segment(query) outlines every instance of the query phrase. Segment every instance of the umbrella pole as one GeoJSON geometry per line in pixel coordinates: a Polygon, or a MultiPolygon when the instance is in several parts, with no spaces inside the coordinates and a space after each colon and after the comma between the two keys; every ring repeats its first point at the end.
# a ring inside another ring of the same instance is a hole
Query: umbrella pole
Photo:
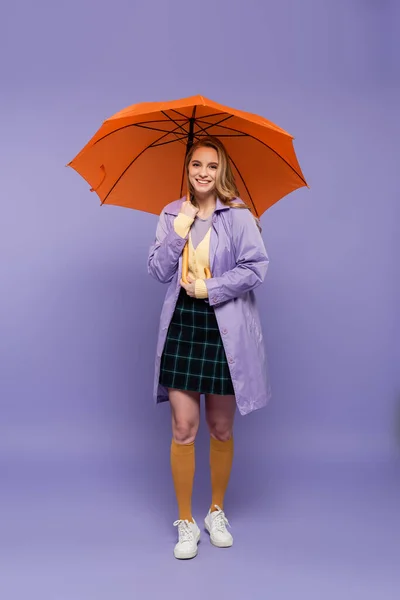
{"type": "Polygon", "coordinates": [[[189,256],[188,242],[187,242],[184,247],[182,257],[182,279],[185,284],[188,284],[188,278],[187,280],[188,274],[188,254],[189,256]]]}
{"type": "MultiPolygon", "coordinates": [[[[188,284],[189,258],[189,254],[188,241],[184,247],[182,255],[182,279],[185,284],[188,284]]],[[[189,128],[187,144],[186,149],[186,157],[194,141],[194,130],[196,110],[196,105],[193,109],[192,116],[189,122],[189,128]]],[[[187,190],[186,199],[190,202],[190,195],[189,182],[187,182],[187,190]]]]}
{"type": "MultiPolygon", "coordinates": [[[[188,241],[184,247],[182,255],[182,281],[186,284],[188,284],[189,260],[189,254],[188,241]]],[[[187,154],[194,141],[194,129],[196,108],[195,106],[190,121],[190,126],[187,145],[187,154]]],[[[205,275],[206,279],[210,279],[212,276],[210,269],[206,267],[205,269],[205,275]]],[[[186,198],[189,202],[191,200],[190,195],[189,183],[188,181],[186,198]]]]}
{"type": "MultiPolygon", "coordinates": [[[[188,242],[186,242],[186,243],[183,250],[182,257],[182,279],[185,284],[188,284],[189,259],[189,253],[188,242]]],[[[190,196],[189,183],[187,187],[187,192],[186,199],[190,201],[190,196]]]]}

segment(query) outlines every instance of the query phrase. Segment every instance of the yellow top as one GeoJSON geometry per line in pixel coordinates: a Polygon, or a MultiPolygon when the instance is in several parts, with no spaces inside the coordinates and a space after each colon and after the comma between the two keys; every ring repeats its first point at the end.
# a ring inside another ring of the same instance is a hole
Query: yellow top
{"type": "Polygon", "coordinates": [[[210,268],[209,259],[209,252],[211,232],[211,227],[205,236],[195,249],[193,246],[190,234],[190,228],[195,220],[180,212],[174,221],[174,230],[180,237],[185,238],[189,233],[189,274],[195,281],[195,297],[199,299],[204,299],[208,297],[208,291],[204,280],[206,279],[205,268],[210,268]]]}

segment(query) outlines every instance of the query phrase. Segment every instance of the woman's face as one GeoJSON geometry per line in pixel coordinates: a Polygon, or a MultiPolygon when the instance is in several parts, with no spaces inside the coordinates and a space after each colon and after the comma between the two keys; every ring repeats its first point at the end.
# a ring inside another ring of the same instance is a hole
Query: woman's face
{"type": "Polygon", "coordinates": [[[200,147],[194,152],[189,165],[189,180],[197,194],[207,194],[211,192],[215,189],[216,177],[218,166],[218,153],[214,148],[204,147],[200,147]]]}

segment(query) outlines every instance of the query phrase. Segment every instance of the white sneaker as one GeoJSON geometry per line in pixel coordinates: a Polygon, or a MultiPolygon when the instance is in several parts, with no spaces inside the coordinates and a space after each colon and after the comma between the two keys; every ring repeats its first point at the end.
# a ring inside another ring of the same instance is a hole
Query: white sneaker
{"type": "Polygon", "coordinates": [[[213,545],[221,548],[233,546],[233,537],[227,529],[225,525],[230,525],[223,510],[219,506],[215,505],[216,511],[209,511],[204,521],[206,529],[210,535],[210,540],[213,545]]]}
{"type": "Polygon", "coordinates": [[[197,546],[200,539],[200,530],[196,523],[197,522],[190,522],[187,520],[176,520],[173,525],[178,527],[179,540],[174,549],[174,556],[178,559],[189,559],[194,558],[197,554],[198,550],[197,546]]]}

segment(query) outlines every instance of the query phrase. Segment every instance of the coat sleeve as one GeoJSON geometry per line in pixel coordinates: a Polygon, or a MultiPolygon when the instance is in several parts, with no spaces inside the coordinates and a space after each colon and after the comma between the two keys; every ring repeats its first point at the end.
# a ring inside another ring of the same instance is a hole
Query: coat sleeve
{"type": "Polygon", "coordinates": [[[250,211],[243,209],[230,209],[233,211],[232,218],[232,227],[233,245],[235,250],[236,266],[219,277],[205,280],[208,291],[209,305],[216,305],[238,297],[256,288],[264,281],[267,271],[269,260],[260,232],[250,211]]]}
{"type": "Polygon", "coordinates": [[[149,274],[162,283],[169,283],[172,279],[178,267],[179,259],[181,255],[187,239],[180,236],[168,223],[164,210],[160,214],[156,232],[156,238],[154,244],[151,246],[148,259],[148,270],[149,274]]]}

